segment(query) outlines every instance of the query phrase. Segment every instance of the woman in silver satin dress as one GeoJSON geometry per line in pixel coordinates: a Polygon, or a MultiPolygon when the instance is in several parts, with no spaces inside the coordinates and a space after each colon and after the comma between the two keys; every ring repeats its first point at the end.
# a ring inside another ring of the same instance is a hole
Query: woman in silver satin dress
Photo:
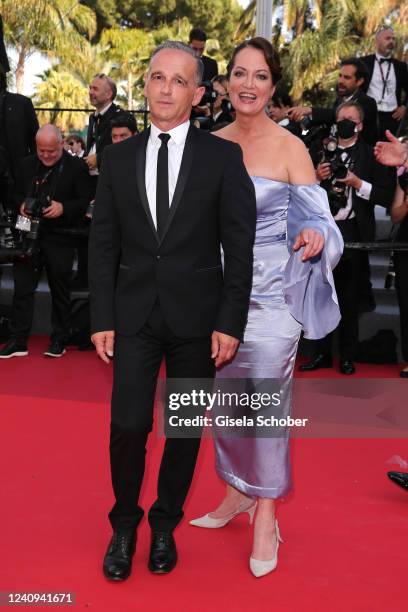
{"type": "MultiPolygon", "coordinates": [[[[290,414],[291,386],[298,342],[301,330],[310,338],[322,337],[338,325],[339,312],[331,271],[341,256],[343,242],[330,213],[325,193],[316,183],[316,175],[310,158],[302,142],[268,118],[264,110],[281,72],[278,57],[269,41],[258,37],[241,44],[235,51],[229,66],[229,95],[236,112],[236,121],[216,134],[221,137],[237,142],[243,150],[245,164],[255,186],[257,199],[257,225],[254,252],[253,285],[244,340],[232,362],[218,371],[217,378],[262,379],[280,379],[287,406],[282,407],[285,414],[290,414]]],[[[291,475],[288,436],[278,437],[215,437],[217,474],[228,483],[226,497],[216,510],[190,523],[196,526],[212,528],[221,527],[239,513],[247,511],[252,522],[256,510],[253,545],[249,568],[255,576],[265,575],[276,567],[280,536],[275,514],[275,499],[287,494],[291,487],[291,475]]]]}

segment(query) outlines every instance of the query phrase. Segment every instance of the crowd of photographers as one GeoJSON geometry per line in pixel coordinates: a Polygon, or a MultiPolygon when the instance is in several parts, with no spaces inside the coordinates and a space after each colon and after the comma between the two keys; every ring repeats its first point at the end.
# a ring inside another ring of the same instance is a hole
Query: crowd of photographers
{"type": "MultiPolygon", "coordinates": [[[[47,125],[40,128],[30,99],[7,91],[4,72],[0,77],[0,192],[2,211],[2,238],[0,262],[13,261],[14,291],[9,341],[0,349],[0,358],[28,355],[28,340],[33,318],[34,295],[41,271],[45,267],[52,300],[52,331],[50,344],[44,355],[57,358],[64,354],[71,335],[72,289],[87,289],[87,236],[92,217],[93,204],[104,147],[134,135],[138,131],[134,115],[121,109],[114,101],[117,93],[115,82],[105,74],[97,74],[89,85],[89,100],[95,111],[89,117],[86,141],[76,134],[64,137],[56,127],[47,125]],[[73,272],[75,258],[77,262],[75,278],[73,272]]],[[[303,140],[309,149],[316,169],[316,178],[327,193],[331,210],[346,243],[373,243],[376,237],[375,204],[390,211],[392,220],[400,225],[398,242],[408,242],[408,209],[406,171],[378,163],[374,154],[374,145],[379,140],[386,140],[386,131],[397,134],[405,116],[408,97],[408,71],[406,63],[394,59],[395,37],[392,28],[383,28],[376,34],[374,54],[365,57],[343,59],[338,76],[336,101],[331,108],[295,106],[286,91],[276,91],[265,110],[271,119],[303,140]]],[[[367,250],[348,248],[334,272],[342,319],[338,330],[340,369],[343,374],[354,374],[359,314],[375,307],[371,284],[367,250]]],[[[209,131],[216,131],[234,120],[234,111],[229,100],[227,76],[219,75],[216,61],[204,55],[206,34],[196,27],[190,34],[190,45],[203,60],[205,93],[199,105],[192,109],[191,119],[196,126],[209,131]]],[[[408,290],[405,270],[408,254],[402,251],[395,254],[396,284],[401,316],[401,346],[404,360],[408,362],[408,290]]],[[[332,340],[331,336],[315,343],[313,358],[300,367],[304,371],[332,366],[332,340]]],[[[408,378],[408,368],[404,368],[400,375],[408,378]]]]}

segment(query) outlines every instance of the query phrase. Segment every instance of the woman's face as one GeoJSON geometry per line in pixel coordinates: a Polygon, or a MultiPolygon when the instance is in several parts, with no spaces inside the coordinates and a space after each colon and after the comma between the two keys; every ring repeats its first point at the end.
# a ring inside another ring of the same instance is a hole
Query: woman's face
{"type": "Polygon", "coordinates": [[[237,54],[231,74],[229,84],[229,95],[232,105],[238,113],[244,114],[249,116],[263,113],[266,106],[274,91],[274,87],[270,70],[266,62],[262,51],[251,47],[246,47],[237,54]]]}

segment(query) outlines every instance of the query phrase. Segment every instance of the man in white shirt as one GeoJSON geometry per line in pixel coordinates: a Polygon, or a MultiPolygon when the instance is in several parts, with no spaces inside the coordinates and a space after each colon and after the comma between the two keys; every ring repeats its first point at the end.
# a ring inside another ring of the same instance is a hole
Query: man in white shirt
{"type": "Polygon", "coordinates": [[[407,64],[392,57],[396,44],[395,34],[392,28],[384,27],[377,32],[375,40],[375,53],[361,58],[369,70],[369,78],[363,90],[371,97],[376,100],[379,114],[380,140],[384,140],[384,134],[387,129],[395,134],[406,111],[406,104],[408,96],[408,71],[407,64]]]}
{"type": "MultiPolygon", "coordinates": [[[[145,94],[149,102],[151,128],[106,150],[97,190],[95,212],[91,228],[89,258],[93,340],[99,357],[107,363],[114,356],[110,453],[115,504],[108,516],[114,532],[103,562],[104,575],[111,581],[125,580],[130,574],[136,539],[136,529],[143,515],[138,499],[143,480],[147,437],[152,428],[155,390],[161,363],[165,359],[168,384],[174,379],[195,379],[201,389],[200,379],[212,380],[216,368],[233,357],[244,332],[251,288],[256,209],[254,186],[245,169],[241,148],[236,144],[208,134],[189,124],[191,109],[203,96],[201,61],[189,46],[174,41],[166,41],[153,54],[146,79],[145,94]],[[224,252],[224,270],[221,261],[221,244],[224,252]]],[[[182,508],[191,483],[200,442],[201,427],[194,432],[171,431],[165,418],[166,439],[158,480],[157,499],[149,510],[149,522],[152,532],[148,568],[155,574],[168,573],[176,566],[177,554],[173,531],[184,515],[182,508]]],[[[191,418],[195,411],[191,402],[184,409],[191,418]]]]}

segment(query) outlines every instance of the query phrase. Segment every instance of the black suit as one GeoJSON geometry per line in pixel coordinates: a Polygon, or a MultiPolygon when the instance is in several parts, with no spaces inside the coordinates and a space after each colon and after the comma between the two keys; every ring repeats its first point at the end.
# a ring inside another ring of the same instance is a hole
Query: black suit
{"type": "MultiPolygon", "coordinates": [[[[375,240],[375,226],[374,205],[381,205],[387,207],[391,205],[394,196],[396,176],[395,170],[381,165],[375,159],[372,147],[362,140],[358,140],[353,149],[352,158],[354,162],[352,172],[362,180],[371,183],[372,187],[369,200],[359,197],[352,187],[352,199],[355,218],[337,222],[345,242],[370,242],[375,240]]],[[[344,359],[353,360],[358,339],[358,318],[357,305],[360,286],[369,280],[369,265],[367,252],[346,251],[333,273],[342,317],[339,327],[339,343],[340,357],[344,359]]],[[[318,342],[319,348],[318,352],[327,354],[331,352],[332,337],[330,333],[326,338],[318,342]]]]}
{"type": "Polygon", "coordinates": [[[96,147],[97,163],[99,169],[101,167],[102,157],[105,146],[112,144],[111,133],[111,120],[125,112],[113,102],[106,112],[96,121],[94,112],[89,117],[89,121],[87,135],[86,150],[85,155],[88,155],[94,143],[96,147]]]}
{"type": "MultiPolygon", "coordinates": [[[[378,139],[378,120],[377,105],[375,100],[359,89],[354,95],[352,99],[360,105],[364,113],[364,123],[361,135],[368,144],[374,145],[378,139]]],[[[336,121],[336,110],[343,101],[343,99],[338,96],[332,109],[316,108],[312,108],[312,119],[314,123],[318,125],[322,124],[333,125],[336,121]]]]}
{"type": "MultiPolygon", "coordinates": [[[[213,378],[214,366],[210,354],[211,335],[214,330],[242,339],[246,321],[252,277],[252,254],[256,216],[256,205],[253,185],[244,168],[241,150],[237,145],[190,127],[187,137],[177,183],[164,234],[160,241],[151,216],[145,185],[145,161],[149,130],[106,150],[97,192],[95,214],[91,228],[89,260],[93,332],[115,330],[114,382],[112,400],[111,449],[111,467],[116,503],[109,516],[114,529],[136,527],[142,516],[142,509],[136,506],[143,477],[146,438],[151,429],[155,385],[161,361],[165,356],[167,378],[213,378]],[[224,250],[225,268],[222,272],[220,242],[224,250]]],[[[199,445],[199,439],[170,439],[166,441],[158,483],[158,498],[149,513],[149,522],[154,529],[171,531],[181,519],[183,503],[191,481],[199,445]]]]}
{"type": "Polygon", "coordinates": [[[217,61],[207,56],[203,55],[201,57],[204,67],[203,81],[211,81],[213,77],[218,76],[218,66],[217,61]]]}
{"type": "MultiPolygon", "coordinates": [[[[68,340],[70,317],[70,299],[69,282],[72,271],[74,250],[72,237],[57,232],[76,226],[79,218],[83,215],[92,196],[92,185],[86,164],[81,160],[64,152],[61,163],[56,166],[48,184],[51,198],[63,204],[63,215],[55,219],[41,221],[39,244],[39,253],[34,258],[24,261],[16,261],[13,266],[14,280],[13,314],[11,328],[12,337],[19,343],[26,344],[31,327],[34,303],[34,295],[42,267],[45,266],[52,299],[52,339],[64,343],[68,340]]],[[[35,177],[46,169],[40,165],[37,156],[31,156],[22,160],[18,173],[16,203],[20,205],[28,195],[34,195],[34,185],[35,177]]]]}
{"type": "MultiPolygon", "coordinates": [[[[396,80],[396,88],[395,92],[398,106],[400,106],[407,103],[408,97],[408,70],[407,63],[391,57],[391,62],[394,68],[396,80]]],[[[379,136],[381,140],[385,140],[385,130],[389,129],[392,133],[396,133],[400,122],[392,118],[392,112],[388,113],[379,111],[379,116],[380,132],[379,136]]],[[[376,59],[376,54],[371,54],[360,58],[367,68],[369,73],[369,78],[362,88],[367,92],[373,76],[376,59]]]]}
{"type": "Polygon", "coordinates": [[[35,137],[39,127],[38,122],[33,105],[30,99],[22,95],[11,93],[6,91],[0,93],[0,143],[8,152],[11,171],[15,178],[19,162],[25,157],[35,153],[36,149],[35,137]]]}

